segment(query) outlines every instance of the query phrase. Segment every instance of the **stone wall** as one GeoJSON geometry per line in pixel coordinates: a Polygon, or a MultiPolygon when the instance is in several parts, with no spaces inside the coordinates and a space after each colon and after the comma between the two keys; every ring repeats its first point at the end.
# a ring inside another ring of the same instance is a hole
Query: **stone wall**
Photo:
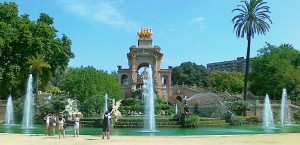
{"type": "Polygon", "coordinates": [[[4,122],[5,118],[6,106],[6,101],[4,100],[0,100],[0,123],[4,122]]]}

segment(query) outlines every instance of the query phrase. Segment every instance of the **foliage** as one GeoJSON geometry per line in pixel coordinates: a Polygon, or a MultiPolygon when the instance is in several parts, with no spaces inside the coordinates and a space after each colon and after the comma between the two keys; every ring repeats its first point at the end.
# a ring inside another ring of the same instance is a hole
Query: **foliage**
{"type": "Polygon", "coordinates": [[[52,112],[56,113],[57,114],[61,113],[65,110],[65,106],[68,104],[67,99],[65,96],[59,95],[57,96],[53,96],[51,100],[51,102],[53,106],[52,112]]]}
{"type": "MultiPolygon", "coordinates": [[[[138,98],[128,98],[124,100],[123,100],[119,109],[119,111],[123,114],[128,114],[129,111],[134,111],[144,113],[144,103],[142,99],[138,98]]],[[[160,114],[160,111],[166,111],[169,115],[175,112],[174,108],[165,101],[161,99],[159,98],[161,97],[155,97],[155,114],[160,114]]]]}
{"type": "Polygon", "coordinates": [[[246,100],[247,90],[247,86],[249,69],[251,37],[254,38],[254,34],[257,33],[258,35],[261,34],[265,35],[267,31],[269,31],[270,25],[265,21],[270,21],[268,22],[272,23],[268,14],[272,12],[269,11],[269,6],[265,5],[268,4],[262,0],[250,0],[250,2],[247,1],[247,0],[243,0],[241,1],[243,5],[239,5],[231,12],[238,12],[238,15],[234,16],[232,20],[234,24],[234,29],[238,38],[241,37],[242,39],[246,35],[247,41],[247,45],[246,64],[245,69],[244,90],[244,100],[246,100]]]}
{"type": "Polygon", "coordinates": [[[123,100],[119,109],[119,111],[123,114],[128,114],[129,111],[144,112],[144,103],[141,99],[137,98],[128,98],[124,100],[123,100]]]}
{"type": "Polygon", "coordinates": [[[13,107],[14,111],[14,118],[16,123],[21,122],[23,117],[24,103],[22,102],[24,102],[22,98],[17,98],[19,99],[14,100],[13,105],[14,109],[13,107]]]}
{"type": "Polygon", "coordinates": [[[44,116],[48,114],[49,113],[53,113],[58,114],[62,113],[65,109],[65,107],[68,103],[67,104],[67,100],[65,96],[57,95],[59,96],[54,96],[50,99],[52,100],[40,99],[38,99],[37,104],[34,106],[36,107],[35,109],[39,111],[39,112],[38,116],[34,117],[38,120],[42,121],[44,116]]]}
{"type": "Polygon", "coordinates": [[[298,63],[300,56],[300,51],[294,48],[288,44],[283,44],[278,47],[267,43],[267,46],[259,50],[259,57],[254,58],[252,62],[251,61],[252,71],[250,78],[251,83],[250,88],[251,92],[257,95],[262,96],[268,93],[271,99],[277,99],[277,100],[281,99],[282,89],[286,88],[291,99],[295,101],[299,100],[300,86],[300,68],[298,63]]]}
{"type": "Polygon", "coordinates": [[[42,114],[40,115],[45,115],[52,112],[56,114],[60,114],[61,113],[65,110],[65,106],[68,104],[67,100],[68,99],[64,96],[58,95],[60,96],[55,96],[51,97],[51,100],[42,99],[38,99],[37,106],[36,104],[36,109],[42,114]]]}
{"type": "Polygon", "coordinates": [[[189,62],[185,62],[178,66],[173,68],[172,73],[172,84],[179,84],[177,85],[183,84],[193,86],[191,85],[204,86],[208,86],[208,79],[210,75],[210,72],[202,65],[198,65],[195,63],[189,62]]]}
{"type": "Polygon", "coordinates": [[[35,90],[36,94],[35,92],[36,99],[38,95],[38,83],[40,72],[42,68],[51,68],[51,67],[46,61],[45,63],[44,56],[37,54],[36,55],[36,56],[29,58],[28,62],[27,62],[30,66],[33,70],[34,68],[35,74],[35,83],[36,89],[35,87],[36,92],[35,90]]]}
{"type": "Polygon", "coordinates": [[[61,38],[57,36],[57,31],[53,25],[54,19],[45,13],[41,13],[37,21],[30,20],[28,14],[18,15],[18,7],[16,3],[12,2],[0,2],[0,91],[1,89],[0,99],[6,97],[10,94],[17,98],[22,96],[25,92],[25,86],[28,75],[30,71],[28,64],[26,62],[37,54],[40,55],[45,56],[44,61],[50,65],[51,69],[41,69],[40,78],[33,78],[41,82],[40,86],[43,91],[44,86],[48,85],[48,82],[55,77],[55,70],[63,71],[66,67],[70,59],[75,57],[71,49],[71,41],[65,34],[61,38]]]}
{"type": "Polygon", "coordinates": [[[59,88],[52,85],[48,85],[45,87],[45,91],[53,94],[57,94],[61,93],[61,90],[59,88]]]}
{"type": "Polygon", "coordinates": [[[261,119],[259,117],[255,116],[253,116],[245,118],[244,122],[250,124],[257,124],[261,122],[261,119]]]}
{"type": "Polygon", "coordinates": [[[156,114],[160,114],[160,111],[165,111],[165,113],[168,113],[164,115],[167,115],[168,114],[169,115],[175,112],[175,108],[170,105],[169,105],[167,101],[165,101],[158,96],[156,97],[155,106],[155,112],[156,114]]]}
{"type": "Polygon", "coordinates": [[[86,115],[84,116],[91,116],[91,113],[94,112],[98,113],[103,112],[104,106],[104,101],[103,96],[89,96],[91,97],[86,97],[84,101],[82,102],[80,102],[80,107],[81,111],[86,115]]]}
{"type": "Polygon", "coordinates": [[[201,118],[197,115],[190,115],[185,122],[183,126],[184,127],[191,128],[195,128],[199,126],[199,118],[201,118]]]}
{"type": "Polygon", "coordinates": [[[111,77],[112,75],[117,81],[118,79],[118,72],[114,71],[112,71],[111,73],[111,77]]]}
{"type": "Polygon", "coordinates": [[[110,99],[116,98],[114,99],[119,100],[120,96],[121,87],[116,79],[112,76],[100,70],[96,70],[95,68],[88,66],[89,67],[71,68],[66,72],[66,73],[64,77],[61,81],[61,86],[62,90],[68,93],[70,98],[76,99],[80,101],[80,102],[84,102],[87,96],[88,97],[93,96],[104,95],[107,93],[110,99]]]}
{"type": "Polygon", "coordinates": [[[243,89],[243,74],[239,72],[227,72],[215,71],[214,73],[213,71],[210,80],[210,84],[213,90],[218,92],[222,92],[226,91],[230,93],[241,93],[243,89]]]}
{"type": "MultiPolygon", "coordinates": [[[[65,97],[63,96],[53,96],[51,100],[42,99],[38,99],[36,104],[34,106],[35,108],[33,109],[38,110],[38,112],[35,117],[35,118],[37,121],[38,122],[42,122],[44,116],[47,114],[52,112],[58,114],[64,111],[67,104],[67,101],[65,97]]],[[[24,104],[24,100],[21,98],[19,98],[15,100],[13,106],[14,104],[14,114],[16,122],[21,122],[23,117],[24,104]]]]}
{"type": "Polygon", "coordinates": [[[232,112],[228,111],[224,114],[226,116],[224,118],[226,123],[230,123],[231,121],[232,116],[232,112]]]}
{"type": "Polygon", "coordinates": [[[236,96],[233,96],[224,100],[225,104],[228,109],[229,110],[233,113],[238,116],[242,116],[245,115],[244,112],[244,110],[248,109],[250,106],[250,104],[246,101],[245,101],[242,99],[236,96]]]}
{"type": "Polygon", "coordinates": [[[230,123],[228,124],[233,125],[242,125],[243,121],[244,123],[244,118],[241,116],[232,116],[231,119],[230,123]]]}
{"type": "Polygon", "coordinates": [[[300,121],[300,111],[298,111],[294,113],[294,118],[297,123],[299,123],[300,121]]]}

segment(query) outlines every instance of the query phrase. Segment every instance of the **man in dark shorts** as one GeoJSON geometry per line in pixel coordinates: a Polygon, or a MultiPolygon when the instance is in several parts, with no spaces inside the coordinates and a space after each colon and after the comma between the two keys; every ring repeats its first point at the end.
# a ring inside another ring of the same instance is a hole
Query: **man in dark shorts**
{"type": "Polygon", "coordinates": [[[110,139],[110,119],[111,117],[109,112],[107,111],[106,110],[103,120],[103,128],[102,139],[104,139],[104,135],[106,135],[107,139],[110,139]]]}

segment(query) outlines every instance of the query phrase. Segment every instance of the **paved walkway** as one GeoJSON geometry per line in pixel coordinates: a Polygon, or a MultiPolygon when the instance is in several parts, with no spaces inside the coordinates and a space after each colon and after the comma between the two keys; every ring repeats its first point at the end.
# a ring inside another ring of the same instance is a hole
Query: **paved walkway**
{"type": "Polygon", "coordinates": [[[188,137],[184,136],[178,136],[174,137],[168,136],[112,136],[110,140],[102,140],[100,136],[80,136],[75,138],[69,135],[64,139],[58,139],[58,136],[49,136],[33,135],[11,134],[0,134],[0,145],[42,145],[46,144],[51,145],[300,145],[300,133],[291,133],[289,134],[283,134],[261,135],[246,135],[224,136],[192,136],[188,137]]]}

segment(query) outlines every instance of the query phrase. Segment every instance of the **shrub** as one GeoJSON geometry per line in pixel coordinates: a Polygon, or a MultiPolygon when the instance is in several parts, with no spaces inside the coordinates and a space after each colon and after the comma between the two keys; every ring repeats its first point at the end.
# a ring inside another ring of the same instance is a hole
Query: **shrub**
{"type": "Polygon", "coordinates": [[[186,123],[182,125],[185,127],[190,128],[195,128],[199,126],[199,116],[197,115],[192,115],[190,116],[189,116],[185,122],[186,123]]]}
{"type": "Polygon", "coordinates": [[[228,123],[232,122],[231,121],[232,113],[229,111],[224,114],[225,115],[224,119],[225,117],[225,122],[228,123]]]}
{"type": "Polygon", "coordinates": [[[16,100],[15,100],[13,105],[14,107],[14,115],[15,123],[18,123],[22,121],[23,113],[23,108],[24,110],[23,106],[24,108],[23,100],[24,99],[20,98],[16,100]]]}
{"type": "Polygon", "coordinates": [[[240,116],[244,116],[245,114],[244,115],[245,110],[249,109],[251,107],[251,103],[250,105],[247,101],[241,100],[243,99],[236,96],[232,96],[234,97],[229,98],[224,101],[226,106],[228,107],[228,109],[236,115],[240,116]]]}
{"type": "Polygon", "coordinates": [[[243,122],[250,124],[257,124],[261,122],[261,119],[255,116],[251,116],[253,117],[249,117],[245,118],[245,121],[243,122]]]}
{"type": "Polygon", "coordinates": [[[241,116],[232,116],[231,118],[230,125],[240,125],[244,122],[244,118],[241,116]]]}

